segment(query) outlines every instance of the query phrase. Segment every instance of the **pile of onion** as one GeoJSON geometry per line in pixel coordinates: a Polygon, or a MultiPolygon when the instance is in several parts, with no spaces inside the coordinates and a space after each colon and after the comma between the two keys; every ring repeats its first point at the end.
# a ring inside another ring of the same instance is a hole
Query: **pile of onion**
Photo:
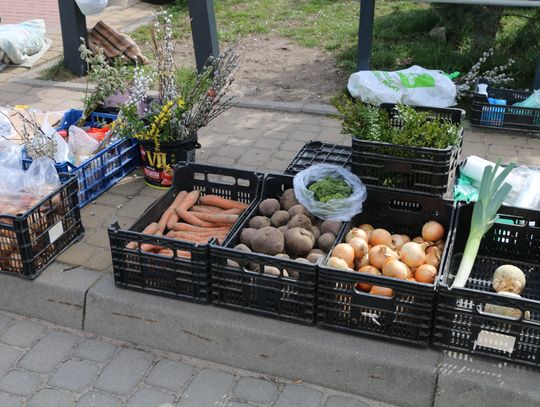
{"type": "MultiPolygon", "coordinates": [[[[423,283],[433,284],[438,273],[442,254],[445,244],[445,228],[439,223],[432,220],[422,226],[421,235],[412,238],[403,234],[392,233],[382,228],[376,228],[368,224],[363,224],[350,230],[345,237],[345,242],[336,245],[327,263],[329,267],[379,276],[383,276],[423,283]]],[[[375,295],[393,297],[393,290],[383,286],[378,286],[367,283],[356,283],[355,288],[375,295]]]]}

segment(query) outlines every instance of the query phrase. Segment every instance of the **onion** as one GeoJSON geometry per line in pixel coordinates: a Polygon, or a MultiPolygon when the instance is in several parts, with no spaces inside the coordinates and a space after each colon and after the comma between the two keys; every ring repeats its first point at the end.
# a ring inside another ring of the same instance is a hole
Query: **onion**
{"type": "Polygon", "coordinates": [[[359,259],[361,260],[368,252],[368,244],[365,240],[361,238],[356,237],[352,239],[347,243],[354,249],[355,257],[355,259],[359,259]]]}
{"type": "Polygon", "coordinates": [[[372,248],[369,252],[369,263],[373,266],[381,270],[383,265],[388,259],[398,259],[399,257],[398,253],[387,246],[383,245],[377,245],[372,248]]]}
{"type": "Polygon", "coordinates": [[[440,240],[435,243],[441,253],[444,251],[445,243],[445,241],[444,240],[440,240]]]}
{"type": "Polygon", "coordinates": [[[388,297],[392,297],[393,295],[394,294],[392,289],[385,287],[379,286],[375,286],[375,285],[371,288],[370,293],[370,294],[375,295],[388,297]]]}
{"type": "Polygon", "coordinates": [[[439,248],[436,246],[430,246],[432,247],[428,247],[425,251],[426,256],[425,263],[433,266],[438,269],[439,265],[440,265],[441,255],[439,248]]]}
{"type": "Polygon", "coordinates": [[[422,230],[422,236],[424,240],[428,241],[432,241],[434,242],[443,239],[445,231],[444,227],[439,223],[435,221],[429,221],[423,225],[422,230]]]}
{"type": "Polygon", "coordinates": [[[403,234],[401,235],[405,242],[405,243],[411,241],[410,237],[407,235],[403,234]]]}
{"type": "Polygon", "coordinates": [[[391,234],[392,242],[392,248],[398,250],[409,240],[407,240],[404,239],[404,235],[394,234],[392,236],[391,234]]]}
{"type": "Polygon", "coordinates": [[[412,267],[417,267],[425,263],[426,255],[424,251],[425,247],[421,244],[413,242],[408,242],[402,246],[399,252],[401,259],[407,266],[412,267]]]}
{"type": "Polygon", "coordinates": [[[421,237],[420,236],[413,238],[412,241],[413,242],[421,244],[425,242],[425,240],[421,237]]]}
{"type": "Polygon", "coordinates": [[[437,274],[437,270],[433,265],[427,264],[423,264],[416,269],[414,273],[415,280],[419,282],[432,284],[434,281],[437,274]]]}
{"type": "Polygon", "coordinates": [[[340,258],[334,257],[330,257],[327,262],[327,266],[330,267],[342,270],[350,270],[346,261],[340,258]]]}
{"type": "Polygon", "coordinates": [[[390,259],[385,262],[382,269],[382,274],[385,276],[404,280],[410,277],[412,277],[412,273],[407,265],[396,259],[390,259]]]}
{"type": "Polygon", "coordinates": [[[346,243],[341,243],[336,245],[331,255],[332,257],[336,257],[344,260],[347,264],[350,269],[354,266],[355,252],[354,248],[350,245],[346,243]]]}
{"type": "Polygon", "coordinates": [[[365,255],[361,260],[359,266],[359,268],[369,265],[370,265],[369,260],[369,256],[370,255],[366,254],[365,255]]]}
{"type": "Polygon", "coordinates": [[[391,246],[392,244],[392,236],[387,230],[379,228],[372,231],[370,239],[371,244],[375,246],[378,245],[382,245],[391,246]]]}
{"type": "MultiPolygon", "coordinates": [[[[366,273],[368,274],[381,276],[381,272],[375,267],[368,265],[363,267],[358,270],[361,273],[366,273]]],[[[373,285],[368,283],[357,283],[356,282],[355,287],[356,288],[363,291],[368,292],[370,291],[373,285]]]]}
{"type": "Polygon", "coordinates": [[[368,237],[367,233],[363,230],[359,228],[352,228],[347,234],[345,238],[346,243],[347,243],[354,238],[360,238],[366,241],[367,242],[368,241],[368,237]]]}
{"type": "Polygon", "coordinates": [[[362,230],[366,233],[368,243],[370,242],[371,234],[374,229],[374,228],[372,225],[368,224],[363,224],[358,227],[358,228],[362,230]]]}

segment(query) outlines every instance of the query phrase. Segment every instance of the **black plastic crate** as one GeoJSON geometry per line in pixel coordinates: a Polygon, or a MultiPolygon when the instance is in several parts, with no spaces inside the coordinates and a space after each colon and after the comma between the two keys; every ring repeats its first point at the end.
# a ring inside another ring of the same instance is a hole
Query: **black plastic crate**
{"type": "Polygon", "coordinates": [[[285,174],[294,175],[303,170],[315,164],[327,164],[345,167],[345,168],[350,169],[350,163],[352,152],[351,146],[324,143],[317,141],[309,141],[304,145],[291,162],[285,171],[285,174]]]}
{"type": "Polygon", "coordinates": [[[488,87],[488,96],[492,98],[506,100],[506,105],[498,105],[490,104],[485,95],[478,94],[474,94],[471,109],[471,126],[482,127],[493,129],[514,130],[528,132],[540,132],[540,109],[536,108],[514,107],[513,104],[523,101],[533,94],[530,92],[502,89],[496,89],[488,87]]]}
{"type": "MultiPolygon", "coordinates": [[[[120,229],[118,225],[112,225],[109,229],[109,234],[115,282],[117,286],[169,297],[206,303],[210,302],[210,267],[209,244],[196,244],[166,237],[158,237],[141,233],[148,224],[158,221],[163,213],[170,205],[180,191],[200,190],[201,195],[213,194],[249,204],[257,198],[261,188],[262,174],[246,171],[192,163],[186,166],[176,166],[174,175],[173,188],[146,210],[140,219],[128,230],[120,229]],[[151,244],[172,250],[172,257],[140,251],[141,244],[151,244]],[[137,249],[131,249],[126,247],[131,242],[137,242],[137,249]],[[189,252],[190,258],[179,256],[178,251],[189,252]]],[[[245,218],[246,210],[239,220],[245,218]]]]}
{"type": "Polygon", "coordinates": [[[77,177],[69,174],[59,174],[62,185],[53,192],[42,199],[25,213],[16,215],[0,214],[0,272],[29,279],[34,279],[61,253],[73,243],[81,238],[84,232],[81,220],[78,197],[78,186],[77,177]]]}
{"type": "Polygon", "coordinates": [[[232,248],[238,243],[241,230],[250,219],[258,214],[258,203],[267,198],[279,198],[285,190],[293,187],[293,176],[273,174],[268,174],[264,180],[260,199],[251,206],[249,213],[223,246],[211,244],[212,304],[304,324],[314,324],[316,316],[316,282],[317,268],[315,264],[307,264],[263,254],[242,252],[232,248]],[[277,267],[280,271],[287,270],[290,277],[285,277],[282,272],[280,276],[275,276],[247,270],[242,264],[255,263],[259,265],[260,271],[265,266],[277,267]],[[240,267],[236,265],[232,262],[241,263],[240,267]]]}
{"type": "Polygon", "coordinates": [[[473,204],[467,204],[459,207],[456,213],[455,226],[445,268],[439,286],[433,341],[434,346],[470,353],[486,355],[536,366],[540,366],[540,212],[503,206],[499,211],[500,217],[493,227],[483,238],[471,274],[465,287],[449,289],[459,266],[468,237],[473,208],[473,204]],[[493,271],[502,264],[511,264],[520,268],[526,274],[526,285],[521,299],[509,298],[498,295],[492,288],[493,271]],[[494,304],[511,308],[521,311],[522,316],[513,318],[486,312],[486,304],[494,304]]]}
{"type": "MultiPolygon", "coordinates": [[[[366,185],[382,186],[398,190],[419,192],[441,197],[451,191],[462,147],[463,133],[462,128],[459,143],[455,146],[450,146],[444,149],[413,147],[360,139],[352,136],[352,155],[351,164],[352,172],[361,178],[366,185]]],[[[425,108],[415,106],[415,110],[431,112],[430,117],[443,119],[457,124],[461,123],[463,111],[459,109],[425,108]]],[[[381,107],[389,112],[392,127],[400,128],[402,123],[398,116],[396,105],[384,103],[381,107]]]]}
{"type": "MultiPolygon", "coordinates": [[[[425,346],[429,345],[432,329],[432,321],[435,304],[436,284],[422,283],[335,269],[326,266],[324,261],[319,264],[318,287],[318,323],[323,327],[355,334],[366,334],[425,346]],[[376,296],[354,288],[357,283],[367,283],[390,288],[394,291],[393,297],[376,296]]],[[[430,220],[436,220],[445,227],[447,239],[453,220],[454,207],[452,201],[430,196],[389,190],[384,188],[368,187],[368,195],[361,214],[357,215],[343,229],[337,241],[343,241],[350,228],[366,223],[386,229],[392,233],[407,234],[412,238],[421,235],[421,229],[424,223],[430,220]]],[[[448,248],[448,243],[442,255],[440,271],[448,248]]]]}

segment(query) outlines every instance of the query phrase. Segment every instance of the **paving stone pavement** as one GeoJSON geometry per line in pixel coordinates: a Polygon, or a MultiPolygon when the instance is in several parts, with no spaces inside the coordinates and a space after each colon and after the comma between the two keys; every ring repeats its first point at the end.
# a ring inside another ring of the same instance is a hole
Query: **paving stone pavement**
{"type": "Polygon", "coordinates": [[[101,337],[9,313],[0,312],[0,407],[71,407],[241,407],[386,407],[391,405],[304,383],[300,380],[293,381],[228,367],[176,354],[138,347],[131,344],[101,337]],[[14,332],[21,341],[12,340],[14,332]]]}

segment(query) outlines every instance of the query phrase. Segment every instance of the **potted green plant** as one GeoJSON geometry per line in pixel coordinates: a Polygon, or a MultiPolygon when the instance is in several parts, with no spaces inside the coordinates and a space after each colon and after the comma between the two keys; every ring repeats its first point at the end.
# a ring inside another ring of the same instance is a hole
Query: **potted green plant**
{"type": "Polygon", "coordinates": [[[198,130],[206,125],[230,107],[231,98],[228,94],[238,65],[238,56],[234,48],[229,48],[215,58],[210,58],[204,69],[190,80],[179,85],[175,79],[173,34],[170,14],[165,14],[161,22],[156,18],[151,30],[151,49],[154,54],[156,63],[155,72],[148,72],[139,67],[135,68],[133,83],[129,98],[120,109],[119,119],[113,125],[114,132],[137,139],[140,144],[142,167],[147,185],[158,188],[169,188],[172,183],[172,168],[175,163],[182,161],[195,161],[195,149],[200,147],[198,140],[198,130]],[[157,98],[151,98],[146,95],[157,77],[158,93],[157,98]]]}

